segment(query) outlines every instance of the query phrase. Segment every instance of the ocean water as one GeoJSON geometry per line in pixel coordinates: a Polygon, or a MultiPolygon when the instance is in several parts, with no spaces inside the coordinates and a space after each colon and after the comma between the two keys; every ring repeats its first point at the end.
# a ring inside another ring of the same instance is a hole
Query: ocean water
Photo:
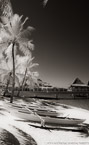
{"type": "Polygon", "coordinates": [[[89,110],[89,99],[81,99],[77,100],[79,99],[73,100],[69,99],[71,100],[50,100],[48,101],[53,102],[63,104],[69,105],[80,108],[84,109],[89,110]]]}
{"type": "Polygon", "coordinates": [[[75,107],[81,108],[84,109],[89,110],[89,99],[77,99],[75,100],[71,99],[65,100],[67,99],[63,99],[57,100],[59,99],[55,100],[57,99],[42,99],[28,98],[23,98],[24,102],[25,100],[27,105],[28,104],[32,102],[36,102],[34,101],[38,102],[39,105],[40,102],[45,105],[45,104],[41,102],[48,102],[49,104],[53,104],[53,106],[56,106],[56,102],[57,104],[58,105],[62,104],[69,105],[75,107]]]}

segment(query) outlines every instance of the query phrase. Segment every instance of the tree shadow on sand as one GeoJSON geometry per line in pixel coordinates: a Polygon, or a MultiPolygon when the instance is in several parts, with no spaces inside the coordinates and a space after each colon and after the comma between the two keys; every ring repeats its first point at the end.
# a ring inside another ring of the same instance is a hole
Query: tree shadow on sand
{"type": "Polygon", "coordinates": [[[18,134],[18,137],[16,137],[11,133],[8,131],[4,129],[0,128],[0,145],[37,145],[37,144],[33,138],[28,134],[19,129],[14,126],[12,127],[17,130],[18,134]],[[19,139],[19,136],[22,140],[22,143],[19,139]]]}
{"type": "Polygon", "coordinates": [[[17,130],[19,134],[23,139],[25,143],[25,145],[37,145],[36,141],[35,141],[31,136],[20,129],[14,126],[12,127],[17,130]]]}
{"type": "Polygon", "coordinates": [[[1,129],[0,127],[0,145],[20,145],[20,144],[17,138],[12,134],[8,131],[4,129],[1,129]]]}

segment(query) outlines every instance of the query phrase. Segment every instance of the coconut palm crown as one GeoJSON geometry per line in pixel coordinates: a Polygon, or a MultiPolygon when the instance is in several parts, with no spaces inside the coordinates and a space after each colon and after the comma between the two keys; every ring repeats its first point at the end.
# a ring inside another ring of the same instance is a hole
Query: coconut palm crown
{"type": "Polygon", "coordinates": [[[28,18],[25,19],[23,23],[22,20],[22,16],[17,15],[19,14],[15,14],[11,17],[10,21],[7,21],[7,18],[3,17],[2,18],[2,22],[0,24],[0,50],[1,48],[3,52],[8,46],[9,45],[14,43],[15,50],[16,49],[18,48],[21,52],[22,50],[23,54],[28,55],[31,53],[30,50],[33,50],[34,46],[32,43],[32,40],[30,40],[31,32],[34,29],[31,27],[30,26],[25,29],[23,27],[25,23],[28,18]]]}

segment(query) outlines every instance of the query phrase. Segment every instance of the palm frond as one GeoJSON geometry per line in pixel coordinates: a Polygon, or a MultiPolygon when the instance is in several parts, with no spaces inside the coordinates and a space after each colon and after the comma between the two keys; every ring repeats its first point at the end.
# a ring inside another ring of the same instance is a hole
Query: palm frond
{"type": "Polygon", "coordinates": [[[16,57],[15,64],[16,68],[16,72],[21,73],[22,73],[23,69],[24,66],[24,71],[26,67],[26,63],[28,59],[28,56],[21,56],[17,55],[16,57]],[[21,70],[22,70],[22,71],[21,72],[21,70]]]}
{"type": "Polygon", "coordinates": [[[26,83],[31,87],[32,87],[36,86],[34,85],[38,83],[37,79],[39,75],[39,73],[37,72],[28,72],[27,74],[28,78],[26,83]]]}
{"type": "Polygon", "coordinates": [[[5,59],[4,57],[0,59],[0,68],[8,72],[8,71],[12,71],[12,61],[10,61],[12,60],[6,61],[6,57],[5,59]]]}
{"type": "MultiPolygon", "coordinates": [[[[24,21],[25,22],[22,22],[20,31],[24,30],[23,29],[24,24],[25,24],[28,19],[28,17],[26,17],[24,21]]],[[[23,15],[19,18],[21,18],[20,21],[22,19],[23,15]]]]}
{"type": "Polygon", "coordinates": [[[29,43],[25,42],[20,43],[22,42],[19,43],[19,48],[22,52],[24,55],[31,55],[31,50],[33,49],[34,45],[32,44],[31,43],[29,47],[28,48],[28,44],[29,43]]]}
{"type": "Polygon", "coordinates": [[[21,16],[20,18],[18,14],[14,14],[14,16],[12,18],[10,24],[11,22],[11,25],[14,35],[18,35],[20,33],[21,25],[21,16]]]}
{"type": "MultiPolygon", "coordinates": [[[[6,48],[8,47],[8,43],[0,43],[0,55],[2,56],[4,51],[6,50],[6,48]],[[1,55],[2,54],[2,55],[1,55]]],[[[1,57],[0,58],[1,58],[1,57]]]]}
{"type": "Polygon", "coordinates": [[[6,42],[11,39],[10,33],[9,33],[4,29],[6,28],[1,28],[0,31],[0,36],[1,40],[0,43],[2,43],[6,42]]]}
{"type": "MultiPolygon", "coordinates": [[[[4,26],[4,28],[7,34],[9,34],[10,39],[13,40],[14,38],[14,34],[10,23],[11,22],[7,23],[8,24],[4,26]]],[[[8,39],[9,39],[9,38],[8,37],[8,39]]]]}
{"type": "Polygon", "coordinates": [[[39,65],[38,63],[33,63],[29,66],[29,70],[30,69],[39,65]]]}
{"type": "Polygon", "coordinates": [[[12,6],[10,0],[0,0],[0,17],[3,16],[7,17],[9,19],[12,17],[13,13],[13,11],[12,6]]]}
{"type": "Polygon", "coordinates": [[[24,39],[29,40],[31,36],[31,32],[36,29],[32,28],[34,27],[28,26],[27,28],[20,32],[22,33],[19,33],[19,38],[20,38],[24,39]]]}
{"type": "Polygon", "coordinates": [[[28,40],[28,45],[27,46],[30,50],[34,50],[34,43],[33,45],[32,40],[30,40],[29,42],[28,40]]]}
{"type": "Polygon", "coordinates": [[[29,56],[26,63],[28,67],[30,64],[32,64],[32,60],[33,61],[35,57],[29,56]]]}
{"type": "Polygon", "coordinates": [[[24,45],[21,45],[20,47],[20,51],[21,50],[23,54],[27,56],[28,55],[30,55],[31,51],[27,49],[28,48],[24,45]]]}
{"type": "Polygon", "coordinates": [[[10,58],[11,56],[12,58],[12,48],[13,44],[11,43],[7,48],[5,51],[6,57],[10,58]]]}

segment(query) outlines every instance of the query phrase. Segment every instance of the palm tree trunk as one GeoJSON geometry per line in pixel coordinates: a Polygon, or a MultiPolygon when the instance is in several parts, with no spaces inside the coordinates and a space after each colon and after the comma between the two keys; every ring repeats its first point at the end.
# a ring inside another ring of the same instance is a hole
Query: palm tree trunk
{"type": "Polygon", "coordinates": [[[12,54],[13,66],[13,75],[12,88],[12,94],[10,99],[10,103],[14,102],[13,101],[14,93],[15,81],[15,62],[14,49],[15,42],[13,42],[12,50],[12,54]]]}
{"type": "MultiPolygon", "coordinates": [[[[24,86],[25,87],[25,85],[27,81],[26,76],[25,79],[23,87],[24,86]]],[[[23,89],[24,89],[24,88],[23,88],[23,89]]]]}
{"type": "Polygon", "coordinates": [[[6,88],[4,93],[4,97],[5,96],[8,90],[8,87],[10,83],[10,78],[12,73],[10,71],[9,75],[9,79],[8,77],[6,88]]]}
{"type": "Polygon", "coordinates": [[[22,85],[19,90],[17,94],[17,97],[19,97],[20,93],[20,91],[23,91],[24,87],[24,83],[26,79],[27,69],[28,68],[26,68],[24,76],[22,83],[22,85]]]}
{"type": "Polygon", "coordinates": [[[21,88],[20,86],[17,93],[17,97],[19,97],[21,88]]]}
{"type": "Polygon", "coordinates": [[[26,68],[23,80],[22,85],[22,92],[24,88],[25,79],[26,80],[27,68],[26,68]]]}

